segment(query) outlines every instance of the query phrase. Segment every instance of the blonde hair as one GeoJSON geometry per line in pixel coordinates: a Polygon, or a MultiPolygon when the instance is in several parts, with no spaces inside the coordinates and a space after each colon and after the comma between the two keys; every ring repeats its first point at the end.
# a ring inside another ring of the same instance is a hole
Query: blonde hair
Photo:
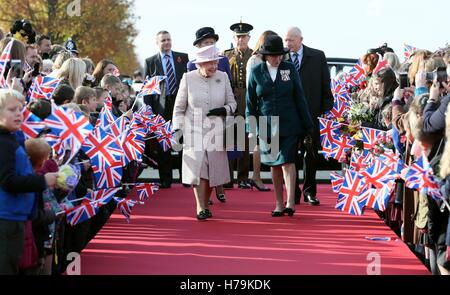
{"type": "Polygon", "coordinates": [[[417,50],[413,55],[413,60],[409,68],[408,72],[408,76],[410,83],[411,84],[415,84],[415,76],[419,70],[419,66],[422,65],[420,64],[430,57],[432,53],[430,51],[426,50],[417,50]]]}
{"type": "Polygon", "coordinates": [[[440,163],[440,175],[442,179],[443,179],[450,175],[450,118],[449,114],[450,110],[450,103],[447,108],[446,115],[446,126],[445,130],[446,134],[446,142],[442,156],[440,163]]]}
{"type": "Polygon", "coordinates": [[[55,59],[53,66],[53,70],[59,70],[62,66],[66,60],[70,59],[72,56],[72,54],[68,51],[65,50],[59,53],[58,53],[55,59]]]}
{"type": "Polygon", "coordinates": [[[17,91],[16,90],[8,89],[0,89],[0,110],[2,110],[4,109],[6,105],[8,100],[14,99],[15,100],[22,101],[25,99],[23,95],[17,91]]]}
{"type": "Polygon", "coordinates": [[[62,78],[68,81],[68,82],[73,89],[75,89],[80,86],[81,86],[86,73],[86,65],[81,59],[77,58],[70,58],[63,63],[62,67],[58,70],[57,78],[62,78]]]}
{"type": "Polygon", "coordinates": [[[39,165],[42,165],[44,161],[48,159],[50,155],[51,151],[51,148],[49,144],[42,138],[33,138],[35,139],[30,139],[26,140],[25,145],[25,149],[27,153],[32,164],[33,168],[40,168],[39,165]]]}

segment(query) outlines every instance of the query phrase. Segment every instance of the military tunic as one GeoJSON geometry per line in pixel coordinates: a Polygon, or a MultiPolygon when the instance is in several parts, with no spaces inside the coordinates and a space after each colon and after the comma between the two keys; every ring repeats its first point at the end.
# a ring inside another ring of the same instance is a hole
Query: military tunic
{"type": "Polygon", "coordinates": [[[246,104],[245,100],[246,94],[246,69],[247,63],[251,56],[252,56],[253,50],[249,48],[243,52],[241,52],[236,48],[225,51],[223,55],[227,56],[229,60],[232,78],[232,86],[234,91],[235,97],[237,104],[237,108],[236,115],[244,116],[246,104]]]}

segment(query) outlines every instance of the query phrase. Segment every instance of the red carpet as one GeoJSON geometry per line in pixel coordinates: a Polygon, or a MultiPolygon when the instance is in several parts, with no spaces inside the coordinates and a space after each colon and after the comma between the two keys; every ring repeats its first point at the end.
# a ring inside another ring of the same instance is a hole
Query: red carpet
{"type": "Polygon", "coordinates": [[[274,208],[274,191],[265,193],[235,189],[227,192],[227,203],[221,204],[214,198],[214,204],[211,208],[214,218],[200,223],[195,217],[195,203],[192,190],[176,184],[172,189],[160,191],[144,205],[134,207],[131,223],[127,224],[123,216],[116,211],[110,220],[82,254],[82,274],[110,274],[211,275],[252,275],[266,274],[270,275],[323,274],[366,274],[371,260],[367,258],[370,252],[378,253],[381,261],[381,274],[430,274],[427,270],[402,241],[370,241],[365,237],[396,237],[394,233],[386,226],[373,211],[367,210],[364,216],[356,217],[337,211],[334,207],[336,196],[331,190],[330,185],[320,185],[318,196],[322,204],[316,207],[303,204],[297,205],[295,217],[272,218],[270,213],[274,208]]]}

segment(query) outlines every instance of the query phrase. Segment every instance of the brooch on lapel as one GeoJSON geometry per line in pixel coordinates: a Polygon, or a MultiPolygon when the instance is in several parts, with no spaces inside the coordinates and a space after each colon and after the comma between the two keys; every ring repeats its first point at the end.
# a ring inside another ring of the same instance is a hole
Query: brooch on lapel
{"type": "Polygon", "coordinates": [[[180,56],[178,57],[177,58],[177,63],[181,63],[182,60],[180,56]]]}
{"type": "Polygon", "coordinates": [[[215,82],[219,84],[220,82],[221,84],[221,80],[220,79],[216,79],[215,82]]]}
{"type": "Polygon", "coordinates": [[[290,81],[290,70],[280,70],[280,73],[282,81],[290,81]]]}

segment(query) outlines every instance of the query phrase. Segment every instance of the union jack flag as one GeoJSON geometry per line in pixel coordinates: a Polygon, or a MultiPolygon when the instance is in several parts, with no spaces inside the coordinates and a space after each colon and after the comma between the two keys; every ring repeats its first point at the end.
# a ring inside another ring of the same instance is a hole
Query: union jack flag
{"type": "Polygon", "coordinates": [[[114,199],[117,203],[117,206],[126,219],[126,220],[129,224],[131,216],[131,212],[133,208],[137,203],[138,202],[133,200],[127,199],[129,200],[125,199],[114,198],[114,199]]]}
{"type": "Polygon", "coordinates": [[[386,132],[381,130],[364,127],[361,127],[363,137],[362,140],[364,144],[364,149],[366,150],[370,150],[375,147],[379,140],[381,138],[386,136],[386,132]]]}
{"type": "Polygon", "coordinates": [[[104,108],[105,108],[109,110],[110,112],[112,109],[113,104],[112,101],[112,97],[110,92],[108,92],[108,94],[106,98],[105,97],[104,108]]]}
{"type": "Polygon", "coordinates": [[[164,118],[160,115],[156,115],[147,120],[146,121],[147,124],[149,129],[150,129],[150,132],[154,133],[156,132],[163,127],[166,122],[164,118]]]}
{"type": "Polygon", "coordinates": [[[83,222],[91,218],[97,214],[100,207],[99,206],[98,202],[92,202],[88,203],[85,203],[71,209],[68,209],[71,211],[66,211],[66,217],[67,221],[70,225],[74,226],[83,222]]]}
{"type": "Polygon", "coordinates": [[[413,46],[409,45],[405,43],[404,44],[404,53],[405,61],[408,61],[413,53],[418,50],[417,49],[417,48],[413,46]]]}
{"type": "Polygon", "coordinates": [[[406,166],[403,161],[398,154],[387,148],[384,148],[384,152],[379,156],[379,160],[383,162],[384,164],[388,166],[399,175],[397,176],[400,177],[401,171],[406,168],[406,166]]]}
{"type": "Polygon", "coordinates": [[[373,204],[372,208],[376,210],[383,211],[383,213],[386,209],[391,196],[395,188],[395,182],[391,181],[376,192],[376,200],[375,204],[373,204]]]}
{"type": "MultiPolygon", "coordinates": [[[[120,144],[118,140],[107,133],[101,129],[96,129],[95,132],[88,135],[82,147],[82,149],[91,160],[92,166],[98,169],[112,167],[118,163],[120,163],[123,155],[123,151],[120,144]]],[[[98,170],[94,170],[94,172],[101,172],[98,170]]]]}
{"type": "Polygon", "coordinates": [[[12,41],[9,41],[5,48],[0,56],[0,88],[5,88],[6,86],[6,81],[4,76],[6,69],[7,62],[8,63],[11,59],[11,49],[14,42],[14,39],[10,40],[12,41]]]}
{"type": "Polygon", "coordinates": [[[111,127],[111,126],[117,119],[113,114],[110,108],[105,107],[104,106],[100,112],[99,117],[96,123],[96,128],[100,128],[113,134],[114,132],[119,133],[119,131],[117,130],[112,131],[109,129],[116,128],[118,127],[111,127]]]}
{"type": "Polygon", "coordinates": [[[365,181],[356,171],[346,170],[344,177],[344,181],[340,189],[336,206],[334,207],[337,209],[350,214],[359,216],[363,214],[364,203],[359,201],[360,196],[363,192],[365,187],[365,181]]]}
{"type": "Polygon", "coordinates": [[[124,133],[127,128],[128,124],[129,125],[130,120],[129,118],[125,116],[121,116],[121,117],[117,119],[110,124],[106,130],[111,133],[114,137],[118,138],[119,137],[124,133]]]}
{"type": "Polygon", "coordinates": [[[121,143],[124,153],[124,157],[123,164],[126,165],[132,161],[136,161],[141,162],[142,160],[142,155],[145,149],[145,141],[144,143],[145,131],[142,129],[127,129],[127,131],[123,134],[121,143]]]}
{"type": "Polygon", "coordinates": [[[21,128],[26,138],[36,138],[39,134],[45,127],[45,125],[43,121],[26,108],[24,108],[23,111],[23,115],[24,119],[21,128]]]}
{"type": "Polygon", "coordinates": [[[44,99],[51,100],[51,99],[56,88],[59,84],[61,81],[61,79],[59,79],[47,76],[42,76],[40,75],[35,78],[31,87],[28,93],[28,97],[27,100],[29,101],[33,101],[41,99],[44,99]]]}
{"type": "Polygon", "coordinates": [[[137,98],[142,97],[146,95],[161,94],[160,86],[160,82],[164,80],[167,77],[163,76],[155,76],[150,78],[148,77],[146,78],[141,89],[136,97],[137,98]]]}
{"type": "Polygon", "coordinates": [[[330,173],[330,178],[333,192],[338,193],[344,181],[344,177],[341,173],[333,171],[333,172],[330,173]]]}
{"type": "Polygon", "coordinates": [[[49,134],[50,134],[60,137],[53,147],[57,153],[61,153],[61,149],[64,147],[70,151],[71,157],[77,153],[85,139],[92,131],[93,128],[88,119],[83,115],[72,110],[66,110],[63,108],[52,104],[52,112],[49,117],[46,118],[45,123],[51,130],[49,134]]]}
{"type": "Polygon", "coordinates": [[[340,98],[336,99],[335,98],[333,108],[325,113],[325,117],[330,120],[337,119],[345,116],[348,110],[349,110],[349,106],[348,102],[340,98]]]}
{"type": "Polygon", "coordinates": [[[361,175],[365,177],[367,184],[371,184],[375,187],[379,189],[383,187],[387,183],[393,181],[397,178],[397,174],[391,168],[384,164],[379,160],[375,159],[372,165],[368,168],[364,170],[360,171],[361,175]]]}
{"type": "Polygon", "coordinates": [[[337,161],[342,162],[345,160],[347,152],[356,144],[356,141],[351,138],[347,136],[334,136],[333,139],[332,147],[331,151],[330,156],[337,160],[337,161]]]}
{"type": "Polygon", "coordinates": [[[435,195],[435,191],[439,189],[439,185],[437,180],[435,176],[433,175],[433,171],[428,161],[427,157],[423,154],[419,159],[410,166],[405,176],[405,185],[410,188],[418,190],[425,193],[429,193],[430,190],[435,195]]]}
{"type": "Polygon", "coordinates": [[[382,69],[389,66],[387,60],[379,60],[378,64],[377,65],[373,71],[373,74],[375,74],[382,69]]]}
{"type": "Polygon", "coordinates": [[[121,188],[113,188],[109,189],[104,189],[96,191],[89,193],[85,196],[83,201],[87,201],[88,203],[93,202],[97,202],[101,204],[99,205],[104,205],[108,203],[120,189],[121,188]]]}
{"type": "Polygon", "coordinates": [[[322,145],[324,151],[329,153],[330,151],[331,153],[331,144],[334,142],[333,137],[341,135],[340,134],[340,130],[339,130],[342,124],[339,123],[334,121],[328,120],[323,118],[319,118],[320,135],[321,147],[322,145]]]}
{"type": "Polygon", "coordinates": [[[157,141],[160,143],[164,151],[166,151],[170,149],[176,142],[173,136],[172,126],[171,121],[168,121],[160,128],[154,132],[156,136],[157,141]]]}
{"type": "Polygon", "coordinates": [[[119,187],[120,188],[100,189],[102,190],[93,191],[87,194],[84,198],[83,202],[86,203],[93,202],[97,202],[102,205],[108,203],[121,188],[119,187]]]}
{"type": "Polygon", "coordinates": [[[367,168],[370,164],[370,161],[368,161],[366,156],[362,153],[357,152],[353,152],[351,156],[350,168],[352,168],[356,171],[367,168]]]}
{"type": "Polygon", "coordinates": [[[365,71],[363,67],[358,63],[347,73],[352,76],[353,76],[353,80],[359,85],[361,82],[362,81],[366,79],[365,71]]]}
{"type": "Polygon", "coordinates": [[[341,99],[345,101],[349,101],[350,100],[350,96],[346,87],[345,88],[345,84],[341,83],[339,80],[337,81],[333,79],[331,81],[331,88],[333,95],[335,99],[341,99]]]}
{"type": "Polygon", "coordinates": [[[143,201],[147,199],[151,196],[155,194],[159,189],[158,185],[153,183],[144,183],[140,184],[137,184],[135,187],[137,195],[140,201],[143,201]]]}
{"type": "Polygon", "coordinates": [[[385,211],[392,193],[395,187],[395,182],[390,182],[379,189],[372,188],[368,188],[360,195],[359,202],[362,203],[366,207],[381,211],[385,211]]]}
{"type": "Polygon", "coordinates": [[[96,181],[96,185],[97,189],[104,189],[109,188],[116,187],[120,186],[123,172],[122,165],[122,161],[114,163],[111,167],[97,167],[93,165],[94,177],[96,181]]]}

